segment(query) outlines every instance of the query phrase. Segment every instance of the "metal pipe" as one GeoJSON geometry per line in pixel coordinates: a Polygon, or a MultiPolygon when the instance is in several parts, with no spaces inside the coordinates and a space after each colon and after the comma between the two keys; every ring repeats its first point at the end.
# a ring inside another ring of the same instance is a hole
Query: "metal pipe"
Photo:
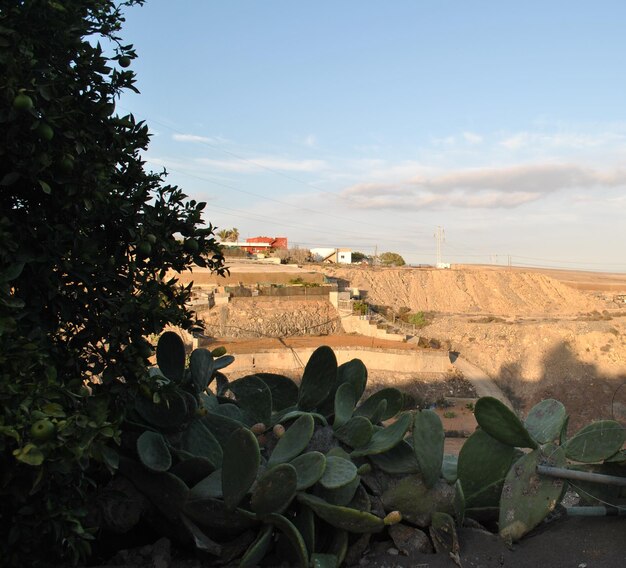
{"type": "Polygon", "coordinates": [[[586,517],[605,516],[622,516],[626,515],[626,509],[616,507],[594,506],[577,506],[573,507],[565,507],[568,516],[582,516],[586,517]]]}
{"type": "Polygon", "coordinates": [[[573,470],[566,468],[561,468],[538,465],[537,468],[537,473],[552,477],[598,483],[626,487],[626,477],[615,476],[582,471],[573,470]]]}

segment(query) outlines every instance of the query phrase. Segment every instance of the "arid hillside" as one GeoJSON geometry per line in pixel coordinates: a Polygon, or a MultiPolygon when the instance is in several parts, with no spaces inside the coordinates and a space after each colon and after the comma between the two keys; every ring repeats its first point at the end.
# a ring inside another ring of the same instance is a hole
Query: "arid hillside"
{"type": "Polygon", "coordinates": [[[321,268],[327,276],[337,278],[359,288],[369,303],[397,308],[407,307],[414,311],[430,311],[442,313],[484,313],[508,316],[551,315],[575,314],[604,309],[604,303],[600,302],[591,295],[576,289],[544,274],[527,271],[492,270],[479,268],[466,268],[446,270],[397,268],[358,268],[333,266],[321,268]]]}
{"type": "Polygon", "coordinates": [[[607,275],[553,271],[548,274],[517,269],[510,270],[485,267],[460,267],[452,270],[374,269],[324,267],[324,272],[362,290],[366,300],[372,304],[432,312],[432,322],[418,331],[421,335],[447,343],[452,350],[484,370],[510,397],[522,413],[543,398],[557,398],[563,401],[572,415],[572,426],[578,426],[593,419],[614,417],[626,421],[626,376],[626,305],[613,302],[614,294],[626,292],[626,275],[607,275]]]}

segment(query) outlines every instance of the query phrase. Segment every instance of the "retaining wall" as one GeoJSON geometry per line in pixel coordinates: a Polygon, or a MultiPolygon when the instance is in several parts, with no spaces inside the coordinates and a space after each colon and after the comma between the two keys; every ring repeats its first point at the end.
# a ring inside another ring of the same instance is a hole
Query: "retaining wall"
{"type": "MultiPolygon", "coordinates": [[[[453,369],[447,351],[418,350],[414,351],[394,350],[385,350],[361,347],[333,348],[339,364],[343,363],[355,358],[360,358],[368,369],[411,373],[426,372],[443,373],[453,369]]],[[[236,356],[234,363],[228,367],[226,371],[262,371],[267,369],[280,370],[295,370],[308,361],[315,348],[306,348],[292,349],[286,348],[279,350],[270,350],[251,353],[232,353],[236,356]]]]}

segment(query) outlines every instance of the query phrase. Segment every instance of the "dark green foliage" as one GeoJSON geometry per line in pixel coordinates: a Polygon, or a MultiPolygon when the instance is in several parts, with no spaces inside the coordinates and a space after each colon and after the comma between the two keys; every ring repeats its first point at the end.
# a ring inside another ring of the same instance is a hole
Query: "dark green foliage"
{"type": "Polygon", "coordinates": [[[139,459],[145,466],[154,471],[166,471],[171,467],[172,461],[170,453],[165,440],[161,434],[153,432],[146,431],[137,439],[137,451],[139,459]]]}
{"type": "Polygon", "coordinates": [[[353,359],[339,366],[337,370],[337,382],[339,386],[344,383],[348,383],[352,385],[354,389],[357,402],[364,393],[367,381],[367,369],[361,360],[357,359],[353,359]]]}
{"type": "Polygon", "coordinates": [[[232,510],[237,507],[255,481],[260,461],[260,454],[257,440],[253,433],[245,428],[241,428],[232,433],[224,450],[222,469],[222,483],[224,499],[227,507],[232,510]]]}
{"type": "Polygon", "coordinates": [[[169,330],[161,335],[158,342],[156,351],[157,365],[165,377],[173,381],[179,382],[182,381],[185,368],[185,350],[183,342],[178,334],[169,330]]]}
{"type": "Polygon", "coordinates": [[[0,530],[0,557],[4,566],[29,566],[63,560],[79,562],[87,558],[97,525],[84,522],[96,494],[116,467],[119,427],[129,403],[140,389],[150,397],[163,385],[147,377],[145,364],[154,351],[145,337],[160,333],[168,323],[188,329],[197,321],[186,306],[191,290],[166,277],[169,270],[184,271],[193,263],[220,271],[223,260],[209,227],[202,228],[204,204],[189,200],[179,188],[165,184],[162,175],[146,172],[142,157],[150,140],[146,124],[116,110],[116,101],[125,90],[136,91],[134,71],[128,67],[137,54],[119,38],[124,8],[143,1],[75,0],[68,2],[25,0],[3,2],[0,11],[0,324],[0,460],[2,472],[0,530]],[[30,426],[38,420],[49,420],[53,428],[46,439],[34,439],[30,426]]]}
{"type": "Polygon", "coordinates": [[[329,504],[324,500],[308,494],[302,493],[297,496],[299,501],[309,507],[322,519],[331,525],[337,528],[356,533],[373,532],[378,532],[384,528],[384,524],[383,519],[364,511],[358,511],[347,507],[343,507],[329,504]]]}
{"type": "Polygon", "coordinates": [[[441,476],[441,469],[443,461],[444,443],[445,436],[442,424],[438,415],[431,410],[416,411],[413,428],[413,435],[414,451],[424,482],[428,487],[432,487],[441,476]]]}
{"type": "Polygon", "coordinates": [[[352,418],[345,424],[338,429],[335,434],[336,437],[345,444],[353,448],[360,448],[368,444],[372,437],[373,433],[373,426],[369,420],[362,416],[358,416],[352,418]]]}
{"type": "Polygon", "coordinates": [[[552,399],[546,399],[534,406],[529,413],[524,423],[527,430],[534,440],[541,444],[551,442],[558,438],[564,426],[567,416],[565,407],[559,401],[552,399]]]}
{"type": "Polygon", "coordinates": [[[270,390],[272,398],[272,411],[277,412],[296,405],[298,397],[298,387],[293,381],[286,377],[280,375],[269,373],[257,373],[256,376],[262,380],[267,385],[270,390]]]}
{"type": "Polygon", "coordinates": [[[500,506],[499,531],[504,538],[515,541],[539,524],[556,505],[564,490],[565,484],[562,480],[546,477],[542,477],[536,473],[537,464],[548,464],[561,468],[565,463],[565,453],[563,449],[550,443],[540,448],[536,449],[520,458],[513,466],[506,477],[502,491],[500,506]]]}
{"type": "Polygon", "coordinates": [[[264,516],[273,513],[282,513],[289,505],[296,493],[297,481],[297,474],[295,468],[290,464],[282,463],[268,470],[258,481],[252,493],[250,501],[250,509],[260,516],[264,516]]]}
{"type": "Polygon", "coordinates": [[[335,394],[334,405],[334,416],[333,428],[336,429],[348,422],[352,416],[357,399],[354,388],[351,384],[345,383],[340,385],[335,394]]]}
{"type": "MultiPolygon", "coordinates": [[[[536,465],[564,465],[566,448],[547,443],[524,455],[514,444],[534,444],[559,434],[566,420],[554,402],[545,402],[534,408],[526,422],[538,439],[534,441],[522,423],[496,399],[481,399],[476,403],[482,425],[467,441],[459,458],[443,455],[444,431],[439,417],[431,411],[398,413],[402,396],[394,389],[384,389],[357,407],[376,422],[389,415],[390,426],[374,424],[364,415],[355,416],[357,402],[352,381],[321,380],[323,396],[310,393],[324,370],[335,369],[329,348],[320,348],[307,366],[308,379],[296,391],[279,375],[251,376],[227,384],[235,398],[196,391],[199,383],[187,369],[159,404],[147,399],[127,429],[141,440],[135,456],[125,452],[121,471],[131,479],[169,523],[151,521],[180,543],[192,542],[224,564],[240,561],[243,566],[258,564],[336,565],[344,560],[354,533],[376,533],[404,518],[409,523],[428,529],[436,549],[458,554],[456,528],[465,517],[494,522],[499,514],[502,535],[515,540],[543,519],[558,502],[565,486],[564,482],[536,474],[536,465]],[[169,430],[164,436],[155,432],[157,412],[169,430]],[[166,471],[151,471],[165,468],[164,449],[172,455],[172,466],[166,471]],[[175,405],[168,407],[167,400],[183,400],[185,413],[175,405]],[[308,411],[288,404],[308,399],[308,411]],[[155,489],[158,481],[167,487],[163,496],[155,489]],[[499,429],[500,440],[487,433],[499,429]],[[177,416],[176,420],[168,419],[167,412],[177,416]],[[143,425],[147,432],[137,434],[143,425]],[[262,423],[250,424],[261,417],[262,423]]],[[[607,422],[585,428],[565,444],[575,455],[591,457],[578,448],[581,434],[595,441],[603,457],[612,452],[624,433],[607,422]]],[[[362,379],[361,365],[353,360],[349,366],[362,379]]],[[[589,491],[593,495],[615,497],[615,492],[589,491]]],[[[620,464],[607,464],[620,471],[620,464]]]]}
{"type": "Polygon", "coordinates": [[[250,425],[257,423],[269,424],[271,420],[272,408],[272,396],[269,388],[264,381],[253,375],[230,382],[228,388],[235,396],[238,406],[243,412],[250,425]]]}
{"type": "Polygon", "coordinates": [[[278,442],[273,452],[268,461],[268,465],[272,465],[290,461],[301,453],[307,446],[314,432],[314,418],[308,414],[304,414],[297,419],[286,431],[282,438],[278,442]]]}
{"type": "Polygon", "coordinates": [[[373,394],[358,407],[355,412],[355,416],[365,416],[375,423],[391,418],[397,414],[402,410],[404,398],[402,394],[398,389],[392,388],[385,388],[373,394]],[[383,411],[379,410],[381,401],[387,401],[383,411]]]}
{"type": "Polygon", "coordinates": [[[330,347],[323,346],[316,349],[307,363],[304,372],[299,390],[298,405],[301,410],[310,411],[325,400],[331,392],[336,382],[337,376],[337,361],[334,353],[330,347]]]}
{"type": "Polygon", "coordinates": [[[365,447],[354,450],[351,454],[352,457],[357,457],[369,455],[380,454],[385,452],[391,449],[402,441],[412,421],[412,415],[407,413],[400,416],[396,422],[386,428],[375,431],[370,441],[365,447]]]}
{"type": "Polygon", "coordinates": [[[620,423],[610,420],[603,420],[588,425],[577,432],[573,437],[568,440],[564,446],[567,458],[576,461],[586,463],[596,462],[608,459],[621,449],[626,439],[626,430],[620,423]]]}
{"type": "Polygon", "coordinates": [[[492,397],[481,397],[476,404],[474,414],[480,427],[493,437],[505,444],[521,447],[535,448],[539,445],[532,438],[517,416],[507,407],[500,401],[492,397]]]}
{"type": "Polygon", "coordinates": [[[468,507],[481,507],[494,506],[498,504],[504,479],[510,468],[515,454],[515,448],[500,442],[482,430],[476,430],[464,444],[459,454],[457,473],[462,485],[468,507]]]}
{"type": "MultiPolygon", "coordinates": [[[[198,392],[199,387],[210,382],[213,365],[206,352],[190,354],[191,369],[178,374],[183,378],[171,385],[158,402],[144,398],[134,419],[126,424],[127,432],[142,439],[138,452],[125,452],[123,474],[128,476],[163,515],[169,524],[150,518],[153,524],[163,527],[167,535],[181,543],[189,542],[225,562],[233,550],[232,539],[244,538],[246,531],[255,531],[254,540],[248,540],[243,549],[232,552],[245,566],[276,554],[308,566],[315,552],[317,562],[343,559],[348,551],[348,532],[370,532],[382,530],[385,524],[382,518],[371,513],[371,500],[360,475],[370,475],[377,469],[375,460],[370,463],[364,456],[380,454],[390,467],[415,469],[416,462],[412,448],[403,439],[412,421],[412,414],[401,415],[390,427],[375,426],[364,416],[351,417],[357,402],[352,382],[346,380],[336,389],[336,360],[330,348],[320,348],[307,365],[308,378],[295,393],[286,378],[276,375],[248,376],[227,385],[235,398],[216,397],[208,391],[198,392]],[[319,401],[307,411],[285,404],[308,399],[301,391],[313,388],[320,376],[331,376],[333,380],[322,380],[325,396],[308,396],[319,401]],[[157,479],[163,479],[174,492],[186,488],[178,503],[158,502],[161,497],[153,488],[157,479]],[[165,450],[170,452],[172,464],[168,469],[160,454],[165,450]],[[337,403],[335,412],[326,409],[331,393],[337,403]],[[142,463],[154,468],[156,462],[163,471],[150,471],[142,463]],[[341,425],[335,432],[328,424],[328,420],[341,425]],[[167,430],[165,435],[158,433],[160,422],[167,430]],[[252,428],[251,420],[264,419],[252,428]],[[277,409],[273,399],[275,393],[279,401],[277,409]],[[413,458],[407,461],[406,449],[413,458]]],[[[397,391],[388,389],[375,401],[374,415],[386,411],[388,399],[398,401],[397,391]]],[[[359,389],[366,387],[360,381],[367,375],[361,362],[350,362],[359,389]]],[[[176,341],[171,337],[159,346],[177,348],[176,341]]],[[[170,360],[164,350],[159,360],[170,360]]],[[[161,371],[150,371],[156,377],[161,371]]]]}
{"type": "Polygon", "coordinates": [[[309,488],[319,481],[324,473],[326,466],[326,458],[322,453],[315,451],[311,451],[297,457],[289,463],[296,469],[297,477],[297,490],[303,490],[309,488]]]}

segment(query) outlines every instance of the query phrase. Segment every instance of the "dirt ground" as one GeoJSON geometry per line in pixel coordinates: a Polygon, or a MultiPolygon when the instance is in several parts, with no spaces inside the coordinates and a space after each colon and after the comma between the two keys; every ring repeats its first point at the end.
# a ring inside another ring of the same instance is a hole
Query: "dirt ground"
{"type": "MultiPolygon", "coordinates": [[[[508,546],[496,535],[480,529],[463,527],[459,529],[460,565],[464,568],[616,568],[626,566],[626,549],[623,545],[626,528],[626,518],[620,517],[576,518],[564,516],[543,525],[512,546],[508,546]]],[[[161,539],[155,543],[131,550],[124,550],[102,564],[100,568],[114,567],[121,568],[202,568],[217,566],[209,557],[194,556],[174,548],[167,539],[161,539]]],[[[391,540],[371,541],[367,551],[354,566],[369,568],[452,568],[460,566],[443,552],[438,554],[411,553],[407,555],[400,553],[391,540]]],[[[287,564],[280,568],[288,568],[287,564]]]]}

